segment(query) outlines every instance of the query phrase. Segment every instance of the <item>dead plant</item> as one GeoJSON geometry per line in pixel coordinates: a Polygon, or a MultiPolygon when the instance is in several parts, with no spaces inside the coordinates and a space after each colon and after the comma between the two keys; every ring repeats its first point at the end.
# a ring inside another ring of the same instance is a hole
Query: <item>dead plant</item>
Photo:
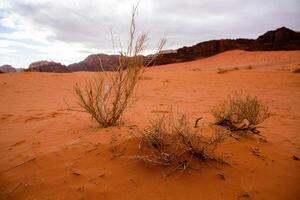
{"type": "Polygon", "coordinates": [[[198,132],[198,129],[190,128],[187,116],[184,114],[180,114],[174,115],[171,111],[170,113],[159,117],[152,121],[151,125],[143,132],[138,135],[139,143],[139,148],[140,154],[133,156],[132,159],[140,160],[148,164],[167,166],[172,167],[171,173],[179,170],[182,172],[191,167],[191,164],[195,161],[199,161],[207,163],[209,161],[216,161],[225,163],[225,161],[215,156],[214,152],[218,144],[224,139],[222,135],[218,134],[209,137],[205,137],[198,132]]]}
{"type": "Polygon", "coordinates": [[[300,73],[300,67],[293,69],[293,71],[291,72],[296,73],[300,73]]]}
{"type": "Polygon", "coordinates": [[[237,95],[233,97],[229,96],[228,100],[221,103],[212,110],[212,114],[215,119],[215,124],[226,127],[231,131],[246,131],[254,133],[259,133],[257,125],[262,123],[271,116],[268,106],[264,104],[255,96],[239,94],[235,94],[237,95]]]}
{"type": "Polygon", "coordinates": [[[223,74],[229,72],[231,70],[220,68],[218,68],[218,72],[216,73],[221,74],[223,74]]]}
{"type": "Polygon", "coordinates": [[[160,53],[166,42],[165,38],[159,44],[157,52],[149,60],[145,60],[143,56],[139,55],[145,50],[148,38],[147,34],[144,33],[136,37],[136,24],[135,22],[137,7],[134,7],[132,12],[129,36],[129,43],[126,51],[120,53],[119,60],[119,65],[115,67],[114,71],[110,73],[104,72],[99,72],[97,77],[88,81],[84,88],[76,84],[74,88],[76,98],[77,98],[79,107],[83,110],[80,111],[86,112],[103,127],[115,126],[121,119],[124,112],[130,103],[132,103],[132,96],[137,85],[144,71],[144,67],[147,67],[160,53]]]}
{"type": "Polygon", "coordinates": [[[237,67],[233,67],[235,68],[225,68],[227,69],[222,68],[218,68],[218,69],[217,73],[220,74],[229,73],[227,72],[239,70],[239,68],[237,67]]]}
{"type": "Polygon", "coordinates": [[[253,69],[253,66],[251,65],[249,65],[245,68],[248,70],[249,70],[253,69]]]}

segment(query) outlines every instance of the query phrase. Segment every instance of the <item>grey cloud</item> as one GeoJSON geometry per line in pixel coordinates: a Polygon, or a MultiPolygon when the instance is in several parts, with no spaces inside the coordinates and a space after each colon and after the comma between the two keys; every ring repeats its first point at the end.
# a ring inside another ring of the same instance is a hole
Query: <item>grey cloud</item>
{"type": "MultiPolygon", "coordinates": [[[[300,1],[296,0],[288,0],[284,1],[278,0],[254,0],[250,1],[232,0],[203,0],[199,1],[193,0],[152,0],[139,1],[140,9],[138,23],[142,30],[149,31],[154,41],[157,40],[164,34],[169,38],[172,47],[177,47],[194,44],[201,41],[210,39],[248,37],[254,38],[265,31],[282,26],[286,26],[298,30],[300,29],[299,15],[300,1]]],[[[113,29],[117,37],[124,42],[124,38],[126,38],[130,11],[128,6],[124,7],[125,4],[133,5],[136,1],[128,0],[122,3],[118,1],[110,1],[113,3],[107,3],[107,1],[68,1],[70,4],[62,3],[59,1],[52,1],[41,3],[35,1],[25,3],[21,1],[13,1],[12,6],[12,11],[29,20],[38,27],[42,28],[45,27],[53,31],[53,36],[49,37],[49,41],[55,40],[70,43],[79,43],[91,48],[108,49],[112,47],[109,32],[109,28],[113,29]],[[120,12],[123,6],[125,11],[120,12]]]]}

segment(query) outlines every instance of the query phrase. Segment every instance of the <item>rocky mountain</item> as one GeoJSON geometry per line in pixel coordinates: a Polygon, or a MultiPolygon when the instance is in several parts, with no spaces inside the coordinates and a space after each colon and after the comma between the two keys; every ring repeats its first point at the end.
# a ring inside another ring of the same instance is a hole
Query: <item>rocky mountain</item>
{"type": "Polygon", "coordinates": [[[162,64],[166,64],[178,62],[189,61],[202,58],[211,56],[225,51],[237,49],[241,50],[256,51],[267,51],[274,50],[272,51],[281,50],[300,50],[300,33],[289,29],[284,27],[283,27],[276,30],[267,32],[255,40],[251,39],[229,39],[213,40],[199,43],[193,46],[189,47],[183,47],[178,49],[176,53],[167,53],[163,54],[156,60],[155,64],[159,65],[162,64]]]}
{"type": "Polygon", "coordinates": [[[250,50],[265,50],[263,51],[272,50],[299,50],[300,48],[300,32],[296,32],[285,27],[283,27],[276,30],[267,32],[261,36],[258,37],[255,42],[255,46],[250,50]]]}
{"type": "Polygon", "coordinates": [[[51,61],[36,61],[38,62],[31,63],[26,71],[28,71],[33,72],[31,71],[38,72],[55,72],[59,73],[66,72],[70,72],[70,71],[66,66],[61,64],[62,63],[58,63],[51,61]]]}
{"type": "Polygon", "coordinates": [[[110,71],[112,70],[118,65],[119,61],[119,56],[117,55],[97,54],[92,54],[82,61],[81,62],[72,64],[68,66],[68,69],[71,71],[110,71]]]}
{"type": "Polygon", "coordinates": [[[178,49],[176,53],[167,53],[160,55],[158,59],[154,63],[158,65],[180,62],[189,61],[202,58],[208,57],[225,51],[237,49],[246,50],[248,50],[250,46],[254,45],[252,44],[254,40],[246,39],[238,39],[234,40],[228,39],[223,39],[221,40],[213,40],[199,43],[193,46],[189,47],[183,47],[178,49]]]}
{"type": "Polygon", "coordinates": [[[10,65],[4,65],[0,66],[0,73],[10,73],[17,72],[17,70],[13,67],[10,65]]]}

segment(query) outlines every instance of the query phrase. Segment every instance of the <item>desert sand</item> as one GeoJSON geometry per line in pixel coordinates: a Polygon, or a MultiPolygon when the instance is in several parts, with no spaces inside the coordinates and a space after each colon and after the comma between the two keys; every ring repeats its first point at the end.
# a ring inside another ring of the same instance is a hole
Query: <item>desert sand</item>
{"type": "Polygon", "coordinates": [[[158,66],[147,69],[136,92],[137,100],[124,115],[124,125],[110,128],[101,128],[85,113],[68,111],[67,103],[74,106],[75,98],[72,92],[75,83],[84,84],[87,78],[92,77],[95,73],[83,72],[59,74],[55,73],[20,73],[0,75],[0,199],[165,199],[224,199],[293,200],[300,199],[300,161],[294,160],[293,156],[300,157],[300,75],[290,71],[294,68],[300,66],[300,51],[255,52],[237,51],[223,53],[204,59],[189,62],[158,66]],[[261,129],[261,134],[267,138],[267,142],[254,138],[228,139],[221,147],[221,151],[230,156],[230,165],[217,164],[212,166],[203,164],[196,170],[190,170],[181,175],[164,176],[165,168],[156,166],[151,166],[129,159],[137,150],[137,145],[128,139],[135,132],[142,130],[157,114],[167,112],[170,106],[189,112],[191,120],[201,116],[206,124],[212,121],[210,110],[234,91],[243,91],[257,96],[268,105],[274,115],[266,121],[261,129]],[[217,73],[218,68],[236,68],[240,69],[222,74],[217,73]],[[250,65],[253,69],[247,69],[250,65]]]}

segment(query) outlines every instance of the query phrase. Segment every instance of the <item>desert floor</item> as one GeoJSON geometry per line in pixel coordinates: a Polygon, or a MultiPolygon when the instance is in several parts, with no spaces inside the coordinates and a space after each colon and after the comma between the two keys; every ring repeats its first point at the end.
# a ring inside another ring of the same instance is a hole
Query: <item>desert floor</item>
{"type": "Polygon", "coordinates": [[[136,101],[124,116],[125,124],[111,128],[99,128],[86,113],[68,111],[68,105],[74,105],[75,99],[72,93],[75,83],[85,84],[86,79],[96,74],[85,72],[64,74],[46,73],[20,73],[0,75],[0,199],[206,199],[279,199],[300,199],[300,161],[292,159],[294,155],[300,158],[300,75],[290,71],[294,68],[300,66],[300,51],[261,52],[230,51],[208,58],[195,61],[154,67],[147,69],[136,92],[136,101]],[[156,115],[167,112],[169,107],[184,110],[193,120],[200,116],[204,117],[203,124],[209,124],[212,120],[211,109],[230,94],[234,94],[238,90],[257,96],[269,106],[274,115],[264,123],[260,133],[267,138],[267,143],[256,137],[241,138],[239,141],[229,137],[220,148],[223,153],[230,156],[230,165],[216,164],[210,165],[200,164],[198,170],[188,170],[183,175],[176,174],[165,176],[166,168],[148,165],[128,158],[137,153],[137,144],[127,139],[140,130],[143,130],[156,115]],[[222,74],[217,74],[218,68],[235,68],[240,69],[222,74]],[[221,179],[220,173],[224,175],[225,180],[221,179]],[[253,69],[246,69],[251,65],[253,69]]]}

